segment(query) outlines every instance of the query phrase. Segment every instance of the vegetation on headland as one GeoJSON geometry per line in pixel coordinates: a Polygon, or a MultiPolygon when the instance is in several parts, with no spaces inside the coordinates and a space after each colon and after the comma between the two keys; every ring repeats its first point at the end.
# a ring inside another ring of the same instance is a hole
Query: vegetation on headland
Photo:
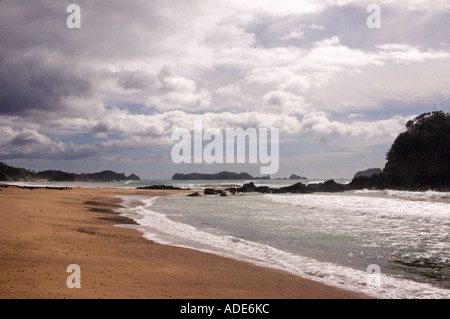
{"type": "Polygon", "coordinates": [[[19,180],[25,180],[36,179],[38,175],[34,172],[30,171],[26,169],[13,167],[0,162],[0,181],[19,180]]]}
{"type": "Polygon", "coordinates": [[[450,189],[450,114],[439,111],[429,113],[425,113],[406,123],[407,130],[398,136],[391,147],[386,156],[387,162],[382,172],[369,177],[365,176],[355,177],[350,184],[349,187],[356,189],[366,188],[371,189],[389,189],[416,190],[427,190],[429,189],[440,190],[450,189]]]}
{"type": "Polygon", "coordinates": [[[407,131],[399,135],[387,154],[387,162],[383,172],[394,181],[401,185],[414,188],[427,187],[450,187],[450,114],[446,114],[442,112],[423,113],[422,114],[406,124],[407,131]]]}

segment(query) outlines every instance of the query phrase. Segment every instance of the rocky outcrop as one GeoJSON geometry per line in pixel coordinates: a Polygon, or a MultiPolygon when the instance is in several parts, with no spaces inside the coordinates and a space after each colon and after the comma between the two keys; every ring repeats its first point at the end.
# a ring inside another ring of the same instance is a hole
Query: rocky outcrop
{"type": "Polygon", "coordinates": [[[323,183],[313,184],[309,184],[306,188],[311,192],[328,192],[332,193],[337,192],[341,192],[346,191],[346,186],[342,184],[337,183],[333,180],[329,180],[323,183]]]}
{"type": "Polygon", "coordinates": [[[242,187],[238,188],[232,188],[226,189],[229,191],[233,193],[246,193],[250,192],[267,193],[271,193],[272,191],[272,189],[270,187],[266,186],[256,186],[253,181],[249,183],[245,184],[242,187]]]}
{"type": "Polygon", "coordinates": [[[346,191],[346,185],[336,183],[334,180],[330,180],[323,183],[306,185],[299,182],[295,184],[288,186],[277,188],[273,188],[266,186],[257,186],[252,182],[245,184],[241,187],[237,188],[229,188],[226,190],[232,193],[248,193],[250,192],[265,193],[279,194],[284,193],[307,194],[315,192],[337,192],[346,191]]]}
{"type": "Polygon", "coordinates": [[[215,189],[211,188],[207,188],[204,190],[204,194],[207,195],[216,195],[217,191],[215,189]]]}
{"type": "Polygon", "coordinates": [[[221,189],[217,190],[212,188],[206,188],[204,191],[204,195],[214,195],[227,196],[227,195],[226,191],[221,189]]]}
{"type": "Polygon", "coordinates": [[[308,189],[308,187],[300,182],[293,185],[281,188],[287,193],[300,193],[304,194],[311,193],[312,191],[308,189]]]}
{"type": "Polygon", "coordinates": [[[358,171],[354,176],[354,178],[361,177],[370,177],[375,174],[380,174],[382,171],[382,169],[378,168],[371,168],[362,171],[358,171]]]}
{"type": "Polygon", "coordinates": [[[226,189],[232,193],[246,193],[250,192],[265,193],[270,193],[275,194],[286,193],[307,194],[315,192],[337,192],[346,191],[346,185],[336,183],[334,180],[330,180],[323,183],[317,184],[311,184],[307,185],[300,183],[301,182],[292,185],[278,188],[271,188],[267,186],[257,186],[252,182],[245,184],[239,188],[232,188],[226,189]]]}
{"type": "Polygon", "coordinates": [[[171,185],[148,185],[150,186],[137,187],[137,189],[154,190],[183,190],[183,189],[179,187],[175,187],[171,185]]]}

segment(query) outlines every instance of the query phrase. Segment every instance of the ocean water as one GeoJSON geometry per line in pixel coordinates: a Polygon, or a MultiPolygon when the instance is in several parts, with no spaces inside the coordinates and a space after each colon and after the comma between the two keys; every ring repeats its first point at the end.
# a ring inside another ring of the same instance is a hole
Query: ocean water
{"type": "MultiPolygon", "coordinates": [[[[74,187],[97,188],[134,188],[152,185],[171,185],[176,187],[187,188],[193,190],[201,190],[208,187],[220,188],[235,187],[240,187],[245,183],[253,182],[258,186],[282,187],[291,185],[297,182],[301,182],[305,184],[312,183],[318,183],[326,181],[324,180],[301,180],[295,181],[294,180],[280,180],[201,180],[195,181],[189,180],[185,181],[159,180],[142,180],[136,181],[132,180],[124,181],[96,182],[98,181],[57,182],[43,181],[21,181],[1,182],[5,184],[23,186],[48,187],[74,187]]],[[[341,183],[347,183],[351,180],[340,179],[335,180],[341,183]]]]}
{"type": "Polygon", "coordinates": [[[217,196],[187,197],[183,195],[153,198],[138,196],[122,196],[124,207],[119,212],[139,222],[137,228],[150,240],[172,245],[191,248],[282,270],[334,286],[365,293],[378,298],[450,298],[450,193],[427,192],[374,191],[363,190],[334,194],[246,194],[223,197],[217,196]]]}
{"type": "MultiPolygon", "coordinates": [[[[214,196],[188,197],[184,194],[165,197],[121,196],[124,208],[119,210],[121,214],[134,219],[139,225],[121,225],[121,227],[134,227],[141,231],[145,238],[167,244],[195,249],[282,270],[334,286],[365,293],[378,298],[450,298],[450,193],[442,192],[373,191],[362,190],[332,194],[326,193],[304,194],[252,194],[230,195],[226,197],[214,196]]],[[[118,182],[86,182],[66,183],[44,182],[17,182],[9,184],[35,186],[102,187],[111,188],[132,188],[149,185],[170,185],[199,190],[209,187],[222,188],[241,185],[247,181],[122,181],[118,182]]],[[[291,185],[298,181],[282,180],[256,180],[254,184],[275,187],[291,185]]],[[[322,182],[322,180],[301,180],[304,184],[322,182]]],[[[343,183],[349,180],[336,180],[343,183]]]]}

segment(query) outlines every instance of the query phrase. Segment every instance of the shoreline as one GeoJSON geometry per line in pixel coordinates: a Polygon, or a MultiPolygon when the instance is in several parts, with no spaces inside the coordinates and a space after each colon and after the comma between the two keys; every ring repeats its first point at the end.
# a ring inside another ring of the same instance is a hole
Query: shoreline
{"type": "Polygon", "coordinates": [[[363,294],[329,286],[282,271],[191,249],[159,244],[144,238],[140,231],[131,227],[116,227],[122,225],[134,223],[130,218],[119,215],[114,209],[119,208],[121,201],[116,195],[134,195],[163,196],[187,191],[168,191],[125,189],[89,189],[83,188],[61,189],[35,188],[10,186],[0,189],[1,209],[0,240],[2,244],[0,251],[2,257],[0,285],[0,299],[27,298],[91,298],[207,299],[227,298],[255,299],[370,298],[363,294]],[[67,277],[66,266],[77,263],[81,269],[81,289],[68,289],[66,283],[67,277]]]}

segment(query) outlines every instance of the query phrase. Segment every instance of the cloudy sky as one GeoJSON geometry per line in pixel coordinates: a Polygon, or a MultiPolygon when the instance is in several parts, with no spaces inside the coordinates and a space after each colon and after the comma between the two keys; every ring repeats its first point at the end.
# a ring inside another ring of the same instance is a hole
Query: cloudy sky
{"type": "Polygon", "coordinates": [[[58,169],[74,172],[93,172],[105,169],[137,174],[143,178],[169,178],[176,172],[217,172],[222,170],[243,171],[259,176],[260,164],[247,165],[229,164],[173,164],[170,155],[175,142],[170,139],[174,127],[192,128],[195,120],[203,120],[204,127],[280,128],[280,170],[274,177],[284,177],[294,173],[313,178],[351,177],[358,170],[373,167],[384,167],[386,152],[410,117],[437,109],[450,112],[450,0],[362,0],[245,0],[94,0],[1,0],[0,5],[0,162],[37,170],[58,169]],[[65,11],[71,2],[81,7],[81,29],[68,29],[66,22],[70,14],[65,11]],[[367,28],[367,6],[377,3],[381,9],[381,29],[367,28]]]}

